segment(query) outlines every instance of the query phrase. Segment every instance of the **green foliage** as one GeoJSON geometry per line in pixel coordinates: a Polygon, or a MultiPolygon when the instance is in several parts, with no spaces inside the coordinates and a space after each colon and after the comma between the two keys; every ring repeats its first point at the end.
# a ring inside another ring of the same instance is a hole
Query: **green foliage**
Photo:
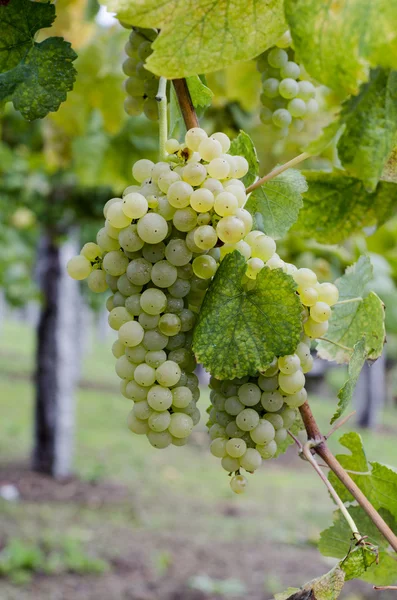
{"type": "Polygon", "coordinates": [[[320,357],[340,363],[349,362],[352,352],[337,345],[339,344],[352,349],[365,336],[365,352],[369,360],[376,360],[381,355],[385,338],[384,317],[384,307],[382,301],[374,292],[369,292],[366,296],[366,286],[372,278],[372,266],[368,257],[361,256],[357,263],[347,268],[345,274],[335,282],[339,290],[339,302],[350,301],[344,304],[338,304],[334,306],[329,328],[326,335],[327,339],[334,343],[329,343],[323,340],[318,343],[317,350],[320,357]]]}
{"type": "Polygon", "coordinates": [[[359,577],[363,573],[376,561],[377,555],[375,551],[365,548],[357,548],[349,552],[333,569],[324,575],[307,583],[301,588],[290,588],[284,592],[275,595],[275,600],[335,600],[339,597],[344,585],[345,581],[359,577]]]}
{"type": "MultiPolygon", "coordinates": [[[[342,466],[347,470],[351,471],[350,476],[377,510],[382,509],[387,510],[397,521],[397,472],[385,465],[375,462],[371,462],[367,461],[362,442],[361,436],[353,431],[342,436],[339,441],[344,446],[350,451],[350,454],[341,454],[336,457],[342,466]]],[[[352,502],[353,498],[350,493],[332,472],[329,477],[332,484],[341,498],[345,502],[352,502]]]]}
{"type": "Polygon", "coordinates": [[[291,227],[297,220],[299,211],[303,205],[302,196],[308,189],[305,178],[300,171],[293,169],[289,169],[276,177],[263,184],[252,192],[245,206],[246,209],[252,214],[254,221],[253,228],[260,230],[276,239],[284,236],[291,227]]]}
{"type": "Polygon", "coordinates": [[[50,543],[44,539],[35,543],[17,538],[11,538],[0,553],[0,577],[7,577],[17,584],[22,584],[28,582],[32,574],[37,573],[53,574],[67,572],[79,574],[90,573],[102,573],[108,569],[108,564],[103,560],[91,557],[83,548],[80,541],[69,537],[65,537],[50,543]]]}
{"type": "Polygon", "coordinates": [[[237,137],[232,142],[229,151],[230,155],[237,155],[245,157],[248,162],[249,168],[248,173],[241,179],[246,187],[250,186],[257,178],[259,171],[259,162],[254,144],[249,135],[243,131],[240,131],[237,137]]]}
{"type": "Polygon", "coordinates": [[[62,102],[66,101],[67,92],[73,88],[76,72],[72,64],[76,56],[69,43],[58,37],[48,38],[40,43],[34,41],[37,30],[51,25],[55,17],[55,7],[50,4],[44,4],[23,0],[12,0],[8,3],[0,6],[0,102],[12,101],[16,109],[28,120],[42,118],[52,111],[56,111],[62,102]]]}
{"type": "Polygon", "coordinates": [[[317,171],[304,171],[309,188],[303,197],[303,207],[299,214],[296,230],[323,243],[338,243],[364,227],[376,224],[381,225],[395,213],[397,201],[397,187],[394,183],[380,182],[373,193],[368,193],[362,181],[352,177],[345,176],[342,171],[329,172],[317,171]]]}
{"type": "Polygon", "coordinates": [[[284,18],[282,0],[267,0],[259,3],[255,0],[228,0],[224,2],[209,2],[205,0],[179,2],[178,0],[167,0],[159,4],[157,0],[105,0],[108,11],[115,12],[120,20],[131,25],[160,28],[161,32],[153,45],[154,52],[147,61],[147,67],[156,74],[171,78],[175,78],[214,71],[238,61],[253,58],[274,44],[287,28],[284,18]]]}
{"type": "MultiPolygon", "coordinates": [[[[379,531],[372,521],[359,506],[353,506],[349,508],[349,512],[358,528],[358,532],[366,538],[365,541],[378,548],[379,554],[378,565],[375,561],[368,570],[356,576],[377,585],[388,585],[393,584],[397,576],[397,556],[387,551],[389,544],[379,531]]],[[[352,546],[352,533],[344,517],[339,510],[334,513],[334,522],[332,526],[322,532],[320,536],[319,549],[323,555],[336,558],[343,558],[350,550],[352,546]]],[[[392,530],[397,531],[397,523],[387,510],[380,509],[379,513],[392,530]]]]}
{"type": "Polygon", "coordinates": [[[301,318],[301,305],[298,297],[295,293],[296,286],[292,278],[281,271],[264,268],[258,275],[255,288],[249,292],[244,289],[241,282],[246,268],[245,258],[236,251],[225,257],[220,266],[205,297],[194,333],[193,349],[199,362],[218,379],[231,379],[249,374],[254,375],[268,366],[274,357],[292,353],[297,345],[302,325],[301,318]]]}
{"type": "Polygon", "coordinates": [[[370,81],[361,87],[359,95],[351,98],[344,104],[340,117],[340,124],[346,125],[337,145],[339,159],[349,175],[362,180],[369,191],[374,190],[382,174],[383,169],[392,149],[397,127],[397,72],[390,72],[380,69],[371,72],[370,81]]]}
{"type": "Polygon", "coordinates": [[[332,425],[336,420],[340,418],[350,403],[361,371],[366,359],[365,346],[365,339],[363,338],[354,345],[353,353],[350,359],[348,369],[348,378],[341,389],[339,390],[338,395],[339,400],[338,407],[331,420],[332,425]]]}
{"type": "Polygon", "coordinates": [[[367,79],[369,65],[390,68],[397,68],[397,38],[395,34],[397,27],[397,6],[387,0],[362,0],[355,2],[344,0],[331,4],[318,2],[314,0],[285,0],[285,10],[295,47],[307,70],[316,80],[345,95],[357,93],[359,84],[367,79]]]}

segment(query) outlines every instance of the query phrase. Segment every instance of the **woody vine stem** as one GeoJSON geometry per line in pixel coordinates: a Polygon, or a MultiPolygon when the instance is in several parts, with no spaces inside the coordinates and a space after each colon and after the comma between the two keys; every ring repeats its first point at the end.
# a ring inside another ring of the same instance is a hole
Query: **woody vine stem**
{"type": "MultiPolygon", "coordinates": [[[[397,552],[397,537],[335,457],[327,445],[325,436],[321,432],[307,400],[299,409],[308,438],[308,442],[304,450],[306,457],[325,483],[326,479],[319,466],[315,461],[309,460],[312,458],[311,451],[315,452],[333,472],[340,481],[363,509],[393,549],[397,552]]],[[[199,122],[193,105],[187,84],[185,79],[175,79],[173,83],[181,112],[187,129],[199,126],[199,122]]],[[[275,169],[249,186],[246,191],[250,192],[287,169],[301,162],[310,156],[304,153],[275,169]]],[[[347,519],[352,529],[357,529],[349,514],[347,519]]],[[[347,508],[343,512],[346,518],[347,508]]]]}

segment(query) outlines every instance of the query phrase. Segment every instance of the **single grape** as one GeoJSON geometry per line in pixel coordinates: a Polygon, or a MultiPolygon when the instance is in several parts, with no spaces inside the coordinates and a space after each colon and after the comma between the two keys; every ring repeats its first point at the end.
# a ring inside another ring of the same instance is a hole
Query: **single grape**
{"type": "Polygon", "coordinates": [[[156,369],[156,379],[159,384],[168,387],[170,387],[178,383],[181,376],[181,370],[178,364],[170,360],[166,360],[161,366],[156,369]]]}
{"type": "Polygon", "coordinates": [[[251,408],[247,408],[242,411],[236,418],[236,423],[239,428],[244,431],[250,431],[258,425],[259,421],[259,416],[257,412],[251,408]]]}
{"type": "Polygon", "coordinates": [[[285,374],[292,374],[296,372],[300,367],[300,360],[296,353],[292,355],[288,355],[284,356],[278,358],[278,366],[280,371],[285,374]]]}
{"type": "Polygon", "coordinates": [[[67,266],[67,271],[70,276],[71,277],[76,280],[82,280],[86,278],[90,275],[92,268],[90,260],[84,256],[80,255],[72,258],[68,261],[67,266]]]}
{"type": "Polygon", "coordinates": [[[270,442],[274,439],[275,435],[275,429],[269,421],[262,419],[254,429],[250,432],[250,436],[253,441],[257,444],[265,444],[270,442]]]}
{"type": "Polygon", "coordinates": [[[295,98],[299,92],[299,88],[298,84],[295,79],[289,78],[285,78],[280,82],[279,87],[279,93],[283,98],[290,99],[295,98]]]}
{"type": "Polygon", "coordinates": [[[285,403],[291,408],[297,408],[303,405],[304,403],[307,399],[307,393],[305,388],[303,388],[297,392],[293,394],[290,394],[285,397],[285,403]]]}
{"type": "Polygon", "coordinates": [[[233,477],[232,477],[230,481],[230,486],[233,492],[237,494],[242,494],[247,486],[248,482],[246,478],[242,475],[237,475],[233,477]]]}
{"type": "Polygon", "coordinates": [[[305,101],[300,98],[293,98],[288,104],[288,110],[292,116],[296,118],[305,116],[307,111],[307,107],[305,101]]]}
{"type": "Polygon", "coordinates": [[[127,420],[128,427],[132,432],[139,435],[148,434],[149,430],[149,427],[147,422],[145,421],[141,421],[135,417],[135,416],[132,410],[131,411],[128,416],[128,422],[127,420]]]}
{"type": "Polygon", "coordinates": [[[169,426],[169,431],[174,437],[179,438],[184,438],[190,435],[193,428],[193,422],[192,418],[188,415],[183,413],[178,412],[171,415],[171,418],[169,426]]]}
{"type": "Polygon", "coordinates": [[[339,290],[334,284],[330,283],[322,283],[317,286],[318,296],[318,302],[324,302],[330,306],[333,306],[338,301],[339,297],[339,290]]]}
{"type": "Polygon", "coordinates": [[[102,293],[108,289],[108,285],[107,285],[105,272],[99,269],[92,271],[88,277],[87,282],[89,289],[95,293],[102,293]]]}
{"type": "Polygon", "coordinates": [[[264,96],[268,98],[275,98],[278,96],[279,92],[279,88],[280,82],[278,79],[274,78],[269,78],[263,81],[263,85],[262,87],[264,96]]]}
{"type": "Polygon", "coordinates": [[[247,449],[246,443],[240,438],[233,438],[228,440],[226,444],[226,449],[227,455],[233,458],[238,458],[242,457],[245,453],[247,449]]]}
{"type": "Polygon", "coordinates": [[[272,118],[273,124],[280,128],[288,127],[291,123],[292,119],[292,117],[288,110],[287,110],[283,108],[279,108],[273,112],[272,118]]]}
{"type": "Polygon", "coordinates": [[[277,450],[277,443],[273,440],[263,445],[260,444],[256,445],[256,450],[258,451],[262,458],[266,460],[271,458],[276,454],[277,450]]]}
{"type": "Polygon", "coordinates": [[[226,448],[227,440],[221,437],[220,438],[216,438],[211,442],[210,447],[210,451],[212,455],[218,458],[223,458],[227,455],[226,448]]]}
{"type": "Polygon", "coordinates": [[[294,373],[290,375],[280,373],[278,377],[279,379],[279,383],[281,390],[287,394],[293,394],[297,392],[304,387],[305,381],[305,375],[299,370],[294,373]]]}
{"type": "Polygon", "coordinates": [[[159,432],[149,431],[147,437],[149,441],[152,446],[158,449],[163,449],[167,447],[171,444],[173,439],[171,435],[168,431],[159,432]]]}

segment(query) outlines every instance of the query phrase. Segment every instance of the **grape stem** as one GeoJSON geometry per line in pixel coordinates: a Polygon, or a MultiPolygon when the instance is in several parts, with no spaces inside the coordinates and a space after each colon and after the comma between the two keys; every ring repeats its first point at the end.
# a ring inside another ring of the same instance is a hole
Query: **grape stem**
{"type": "Polygon", "coordinates": [[[374,586],[373,589],[376,590],[380,591],[391,590],[397,590],[397,586],[392,585],[390,586],[374,586]]]}
{"type": "Polygon", "coordinates": [[[394,550],[397,552],[397,537],[369,501],[357,485],[348,474],[332,453],[328,447],[325,438],[321,433],[307,400],[299,409],[308,437],[312,444],[312,448],[316,454],[318,454],[327,465],[334,473],[366,513],[394,550]]]}
{"type": "Polygon", "coordinates": [[[361,542],[362,538],[354,521],[345,505],[328,479],[319,466],[311,451],[317,444],[311,440],[310,440],[303,445],[303,454],[306,459],[311,465],[325,484],[329,492],[345,518],[357,542],[361,542]]]}
{"type": "Polygon", "coordinates": [[[355,410],[349,414],[342,419],[332,427],[328,434],[324,436],[326,438],[324,439],[329,439],[330,436],[347,422],[350,418],[356,414],[355,410]]]}
{"type": "Polygon", "coordinates": [[[167,155],[165,148],[166,143],[168,135],[167,110],[167,98],[166,94],[167,84],[167,79],[163,77],[160,77],[158,91],[156,97],[156,101],[158,102],[159,124],[159,155],[160,161],[165,159],[167,155]]]}
{"type": "Polygon", "coordinates": [[[336,302],[337,303],[333,306],[337,306],[355,302],[362,302],[364,298],[360,297],[356,297],[354,298],[348,299],[336,302]]]}
{"type": "Polygon", "coordinates": [[[187,79],[176,79],[172,80],[178,101],[179,106],[183,117],[186,128],[188,130],[194,127],[199,127],[199,123],[198,118],[193,105],[191,97],[186,80],[187,79]]]}
{"type": "Polygon", "coordinates": [[[246,192],[247,194],[253,191],[259,187],[263,184],[277,176],[286,170],[293,167],[298,164],[302,162],[311,156],[308,152],[304,152],[286,163],[275,168],[269,173],[256,181],[246,188],[246,192]]]}

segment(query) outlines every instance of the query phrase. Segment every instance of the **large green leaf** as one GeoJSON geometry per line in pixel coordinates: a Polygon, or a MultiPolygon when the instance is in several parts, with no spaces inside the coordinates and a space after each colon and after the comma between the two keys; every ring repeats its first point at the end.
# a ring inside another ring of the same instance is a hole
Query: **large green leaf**
{"type": "Polygon", "coordinates": [[[205,297],[194,333],[193,348],[197,358],[210,373],[220,379],[231,379],[248,375],[254,375],[268,366],[274,357],[292,353],[297,345],[302,327],[300,301],[295,292],[296,286],[292,278],[279,269],[271,270],[265,267],[258,275],[255,288],[249,292],[244,289],[241,282],[246,269],[246,261],[240,253],[235,251],[224,258],[205,297]]]}
{"type": "Polygon", "coordinates": [[[242,179],[246,187],[252,184],[257,178],[259,171],[259,162],[254,144],[249,135],[243,131],[240,131],[239,135],[231,142],[229,153],[233,155],[239,155],[245,157],[247,160],[249,165],[249,169],[246,175],[242,179]]]}
{"type": "MultiPolygon", "coordinates": [[[[377,510],[382,509],[387,510],[397,521],[397,472],[390,467],[376,462],[368,462],[364,450],[361,437],[357,432],[350,432],[342,436],[339,441],[344,446],[350,451],[350,454],[341,454],[336,457],[342,466],[349,471],[351,477],[377,510]]],[[[351,494],[333,473],[330,473],[329,478],[336,490],[338,494],[344,502],[352,502],[353,498],[351,494]]]]}
{"type": "Polygon", "coordinates": [[[308,188],[305,178],[300,171],[293,169],[289,169],[267,182],[252,192],[245,206],[246,210],[250,212],[253,217],[254,222],[253,227],[276,239],[283,237],[286,233],[297,220],[299,211],[303,205],[302,199],[302,195],[308,188]]]}
{"type": "MultiPolygon", "coordinates": [[[[367,580],[373,584],[380,585],[388,585],[394,582],[397,576],[397,554],[387,552],[389,545],[388,541],[384,538],[372,521],[362,509],[360,506],[353,506],[348,509],[354,521],[360,534],[365,537],[366,542],[371,544],[379,549],[379,559],[378,564],[374,563],[369,570],[361,574],[359,578],[367,580]]],[[[334,522],[332,526],[320,533],[319,549],[323,555],[336,558],[342,558],[350,551],[352,544],[352,533],[346,520],[339,510],[334,513],[334,522]]],[[[380,508],[379,513],[393,531],[397,531],[397,523],[391,514],[386,510],[380,508]]]]}
{"type": "Polygon", "coordinates": [[[345,581],[359,577],[377,560],[377,555],[375,550],[361,548],[357,548],[351,551],[327,573],[307,583],[301,588],[290,588],[284,592],[275,595],[275,600],[335,600],[339,597],[344,585],[345,581]]]}
{"type": "Polygon", "coordinates": [[[375,188],[382,174],[385,164],[392,149],[397,127],[397,72],[390,72],[380,69],[371,72],[370,81],[361,87],[359,95],[351,98],[344,104],[340,117],[340,123],[346,126],[337,144],[339,158],[343,166],[349,174],[364,181],[367,188],[371,191],[375,188]]]}
{"type": "Polygon", "coordinates": [[[397,68],[397,4],[388,0],[361,0],[353,2],[345,0],[324,3],[316,0],[285,0],[285,11],[296,49],[309,73],[320,82],[346,95],[357,93],[359,84],[367,79],[368,71],[368,62],[373,66],[381,66],[387,68],[397,68]]]}
{"type": "Polygon", "coordinates": [[[366,359],[365,339],[363,338],[355,344],[348,368],[348,378],[341,389],[339,390],[338,395],[339,400],[338,407],[331,420],[332,425],[344,412],[351,401],[357,382],[359,376],[366,359]]]}
{"type": "Polygon", "coordinates": [[[368,193],[364,186],[363,182],[358,179],[346,176],[340,171],[331,172],[317,171],[304,171],[309,188],[303,196],[303,204],[295,230],[303,233],[323,243],[338,243],[364,227],[377,224],[381,225],[397,211],[397,187],[394,183],[380,182],[373,193],[368,193]]]}
{"type": "Polygon", "coordinates": [[[11,0],[7,2],[0,3],[0,73],[10,70],[17,66],[23,60],[30,51],[34,43],[34,37],[37,31],[42,28],[50,27],[55,19],[55,5],[48,3],[33,2],[29,0],[11,0]]]}
{"type": "Polygon", "coordinates": [[[366,287],[372,277],[372,266],[369,257],[361,256],[357,263],[347,268],[345,274],[335,282],[339,290],[339,302],[345,302],[334,306],[329,328],[325,337],[333,343],[320,340],[317,347],[318,354],[322,358],[340,363],[349,362],[351,355],[351,350],[364,336],[365,340],[365,353],[368,359],[375,360],[381,355],[385,338],[384,317],[384,306],[381,300],[374,292],[370,292],[366,295],[366,287]]]}
{"type": "Polygon", "coordinates": [[[226,0],[221,2],[212,0],[165,0],[160,3],[156,0],[103,0],[109,11],[115,12],[120,20],[127,23],[144,27],[157,27],[162,30],[153,45],[154,52],[147,61],[147,68],[158,75],[175,78],[214,71],[241,60],[253,58],[274,44],[287,28],[284,17],[282,0],[226,0]]]}
{"type": "Polygon", "coordinates": [[[69,43],[58,37],[48,38],[39,44],[34,41],[34,37],[39,28],[51,26],[55,16],[55,9],[53,5],[25,0],[11,0],[5,4],[0,4],[0,102],[12,101],[16,109],[28,120],[42,118],[52,111],[56,111],[66,98],[67,92],[73,88],[76,72],[72,64],[76,56],[69,43]]]}

